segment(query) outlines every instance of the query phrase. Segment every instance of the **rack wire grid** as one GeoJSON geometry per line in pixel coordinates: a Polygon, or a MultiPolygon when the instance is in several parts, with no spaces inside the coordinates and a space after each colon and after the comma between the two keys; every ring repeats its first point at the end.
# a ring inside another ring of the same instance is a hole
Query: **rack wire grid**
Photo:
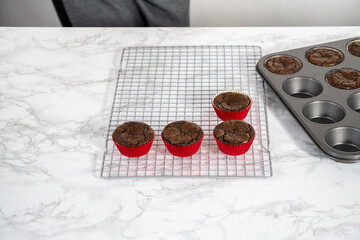
{"type": "Polygon", "coordinates": [[[116,86],[107,137],[106,150],[103,160],[101,172],[102,177],[209,177],[272,177],[272,168],[270,155],[264,83],[256,71],[255,65],[261,56],[261,48],[257,46],[168,46],[166,47],[131,47],[123,50],[121,63],[116,86]],[[237,156],[227,156],[219,150],[213,136],[213,128],[221,122],[212,107],[211,100],[216,93],[225,90],[240,90],[249,94],[253,100],[252,106],[247,116],[244,120],[252,125],[256,133],[255,139],[250,149],[246,154],[237,156]],[[161,139],[161,132],[168,123],[181,120],[194,122],[200,125],[204,132],[204,137],[200,150],[194,155],[190,157],[176,157],[169,153],[161,139]],[[129,158],[121,155],[112,140],[112,133],[118,126],[127,121],[138,121],[146,123],[154,129],[156,136],[149,153],[139,158],[129,158]]]}

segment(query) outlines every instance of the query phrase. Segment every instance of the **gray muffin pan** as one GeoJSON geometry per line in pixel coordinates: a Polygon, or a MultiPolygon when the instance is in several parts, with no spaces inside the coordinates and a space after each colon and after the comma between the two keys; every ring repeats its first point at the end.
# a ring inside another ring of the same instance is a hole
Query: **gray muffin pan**
{"type": "Polygon", "coordinates": [[[360,88],[349,90],[339,89],[329,85],[326,81],[326,74],[334,69],[348,68],[360,71],[360,58],[349,53],[347,49],[348,44],[356,40],[360,40],[360,37],[321,44],[267,55],[261,58],[257,65],[257,70],[267,82],[282,101],[298,122],[323,152],[336,161],[349,163],[360,161],[360,88]],[[324,67],[311,64],[307,59],[305,55],[308,50],[319,47],[332,48],[341,52],[344,57],[344,61],[337,65],[329,67],[324,67]],[[293,74],[285,75],[276,74],[269,71],[264,65],[268,59],[276,56],[287,56],[294,57],[301,61],[302,67],[299,71],[293,74]]]}

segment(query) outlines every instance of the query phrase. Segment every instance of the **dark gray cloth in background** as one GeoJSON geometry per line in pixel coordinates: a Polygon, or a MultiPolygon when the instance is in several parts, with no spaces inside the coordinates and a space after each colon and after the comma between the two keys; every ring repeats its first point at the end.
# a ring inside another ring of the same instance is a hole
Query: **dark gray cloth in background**
{"type": "Polygon", "coordinates": [[[189,27],[189,0],[62,0],[65,9],[72,26],[77,27],[189,27]]]}

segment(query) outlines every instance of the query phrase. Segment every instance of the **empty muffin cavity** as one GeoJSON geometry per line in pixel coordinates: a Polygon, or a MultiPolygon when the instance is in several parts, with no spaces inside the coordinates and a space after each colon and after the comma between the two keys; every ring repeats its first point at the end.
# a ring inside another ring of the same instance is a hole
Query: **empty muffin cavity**
{"type": "Polygon", "coordinates": [[[356,93],[355,93],[350,96],[349,97],[347,100],[348,106],[355,111],[360,113],[360,92],[356,93]]]}
{"type": "Polygon", "coordinates": [[[266,69],[273,73],[283,75],[287,75],[295,73],[301,70],[302,66],[302,64],[300,60],[296,58],[295,57],[282,55],[283,56],[275,56],[271,57],[265,61],[264,65],[266,69]]]}
{"type": "Polygon", "coordinates": [[[341,51],[338,50],[334,48],[324,47],[316,47],[318,48],[313,48],[307,51],[305,55],[308,62],[309,62],[314,65],[324,67],[329,67],[337,65],[344,61],[344,56],[341,51]]]}
{"type": "Polygon", "coordinates": [[[308,77],[296,77],[285,80],[282,85],[282,88],[285,93],[293,97],[300,98],[310,98],[314,97],[318,95],[322,92],[323,88],[321,84],[316,80],[308,77]]]}
{"type": "Polygon", "coordinates": [[[342,120],[345,116],[345,112],[343,108],[337,104],[329,101],[315,101],[313,102],[308,103],[303,107],[302,112],[304,116],[304,117],[313,122],[323,124],[330,124],[338,122],[342,120]]]}
{"type": "Polygon", "coordinates": [[[339,151],[352,153],[360,151],[360,129],[355,128],[351,127],[338,127],[328,131],[325,135],[324,139],[325,141],[330,147],[339,151]]]}

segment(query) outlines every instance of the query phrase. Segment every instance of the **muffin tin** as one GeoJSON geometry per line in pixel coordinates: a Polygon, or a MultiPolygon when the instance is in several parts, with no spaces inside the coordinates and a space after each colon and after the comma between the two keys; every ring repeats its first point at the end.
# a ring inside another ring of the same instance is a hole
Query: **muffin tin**
{"type": "Polygon", "coordinates": [[[359,41],[360,37],[347,39],[292,50],[275,53],[267,55],[261,58],[257,64],[257,70],[267,82],[279,97],[295,118],[323,152],[336,161],[345,162],[355,162],[360,160],[360,88],[348,90],[335,88],[327,83],[326,76],[332,70],[345,68],[360,71],[360,57],[350,54],[347,49],[348,45],[354,41],[359,41]],[[327,48],[334,49],[341,52],[344,58],[342,62],[334,66],[328,67],[318,66],[310,63],[306,57],[306,53],[310,50],[316,48],[327,48]],[[277,56],[289,56],[301,61],[302,67],[298,72],[286,75],[277,74],[271,72],[264,66],[267,60],[277,56]]]}

